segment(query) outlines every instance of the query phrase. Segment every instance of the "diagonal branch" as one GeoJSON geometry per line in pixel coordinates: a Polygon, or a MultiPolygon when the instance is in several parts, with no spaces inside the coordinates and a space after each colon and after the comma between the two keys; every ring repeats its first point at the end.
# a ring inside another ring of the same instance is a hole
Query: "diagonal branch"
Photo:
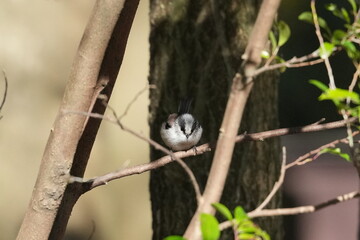
{"type": "MultiPolygon", "coordinates": [[[[255,211],[257,210],[252,211],[247,214],[250,218],[267,217],[281,216],[288,215],[295,215],[308,213],[312,213],[327,207],[341,203],[358,198],[360,197],[360,192],[356,191],[338,196],[335,198],[326,201],[316,205],[310,205],[291,208],[268,209],[263,209],[259,211],[255,211]]],[[[222,222],[219,226],[220,230],[223,230],[229,228],[233,226],[233,222],[229,221],[224,221],[226,222],[222,222]]]]}
{"type": "MultiPolygon", "coordinates": [[[[312,161],[318,156],[317,154],[322,150],[329,147],[335,147],[336,144],[343,143],[347,143],[348,141],[348,137],[340,139],[338,139],[322,146],[307,153],[301,156],[294,161],[290,163],[285,166],[285,169],[287,169],[296,165],[302,165],[310,161],[312,161]],[[313,155],[316,155],[312,158],[309,157],[313,155]]],[[[352,133],[352,137],[360,133],[359,131],[357,131],[352,133]]]]}
{"type": "Polygon", "coordinates": [[[220,200],[230,165],[235,144],[236,137],[241,121],[245,106],[253,85],[253,75],[261,60],[261,52],[264,48],[271,27],[281,0],[264,0],[260,8],[255,24],[248,41],[243,58],[244,59],[241,71],[242,74],[237,73],[234,77],[220,130],[216,148],[209,175],[203,195],[203,201],[198,207],[184,235],[185,238],[195,240],[201,239],[200,225],[199,218],[200,213],[214,214],[214,210],[211,204],[220,200]]]}
{"type": "Polygon", "coordinates": [[[251,218],[263,217],[270,216],[291,215],[302,214],[307,213],[311,213],[333,205],[354,199],[355,199],[360,197],[360,193],[356,191],[341,195],[337,197],[326,201],[316,205],[310,205],[292,208],[272,209],[264,209],[258,212],[249,212],[248,215],[251,218]]]}
{"type": "Polygon", "coordinates": [[[275,183],[273,188],[266,198],[253,212],[258,212],[260,211],[268,204],[279,189],[283,183],[285,175],[286,170],[285,165],[286,167],[286,149],[287,148],[283,147],[282,152],[283,156],[282,157],[282,161],[280,175],[279,180],[275,183]]]}

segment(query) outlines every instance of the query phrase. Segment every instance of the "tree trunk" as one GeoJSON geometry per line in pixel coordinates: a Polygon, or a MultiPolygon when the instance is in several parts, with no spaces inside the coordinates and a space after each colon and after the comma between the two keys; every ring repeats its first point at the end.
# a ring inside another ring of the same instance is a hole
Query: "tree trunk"
{"type": "MultiPolygon", "coordinates": [[[[210,1],[152,0],[150,13],[151,29],[150,41],[151,51],[149,83],[157,85],[150,93],[150,114],[151,138],[162,143],[159,132],[160,126],[170,113],[176,112],[179,99],[188,96],[193,96],[192,113],[197,117],[204,129],[201,143],[216,141],[223,115],[231,81],[241,65],[241,56],[244,52],[250,30],[254,23],[259,5],[259,1],[210,1]]],[[[232,209],[241,204],[246,210],[252,210],[267,196],[278,177],[280,164],[279,139],[271,139],[261,142],[252,142],[242,143],[236,146],[231,167],[221,202],[232,209]]],[[[160,239],[173,234],[182,235],[196,209],[196,199],[191,183],[182,168],[175,163],[151,172],[150,184],[153,218],[153,239],[160,239]]],[[[277,74],[265,74],[257,78],[246,108],[240,131],[249,133],[278,128],[277,111],[277,74]]],[[[189,158],[185,160],[194,173],[203,191],[211,163],[213,152],[189,158]]],[[[269,218],[256,221],[275,239],[281,239],[282,232],[281,218],[269,218]]],[[[157,159],[163,154],[151,148],[151,160],[157,159]]],[[[272,208],[280,205],[280,198],[278,195],[268,207],[272,208]]],[[[228,234],[224,232],[223,239],[229,239],[228,234]]]]}

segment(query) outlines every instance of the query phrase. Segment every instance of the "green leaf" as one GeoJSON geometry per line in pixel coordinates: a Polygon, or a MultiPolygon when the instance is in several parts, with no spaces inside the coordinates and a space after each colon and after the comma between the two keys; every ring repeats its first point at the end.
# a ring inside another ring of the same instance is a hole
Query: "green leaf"
{"type": "Polygon", "coordinates": [[[323,46],[320,46],[319,49],[319,54],[322,59],[328,58],[332,53],[335,49],[335,48],[334,44],[328,42],[324,42],[323,46]]]}
{"type": "Polygon", "coordinates": [[[269,34],[269,36],[272,48],[272,52],[275,52],[275,50],[277,47],[277,42],[275,37],[275,33],[274,35],[273,31],[270,31],[269,34]]]}
{"type": "Polygon", "coordinates": [[[353,12],[357,12],[357,5],[355,1],[356,0],[348,0],[348,1],[352,7],[353,12]]]}
{"type": "Polygon", "coordinates": [[[332,43],[337,44],[341,44],[342,40],[346,38],[347,35],[345,31],[338,29],[337,29],[333,32],[332,37],[332,43]]]}
{"type": "Polygon", "coordinates": [[[220,213],[228,220],[232,220],[233,218],[233,217],[229,209],[224,205],[220,203],[213,203],[212,206],[220,213]]]}
{"type": "Polygon", "coordinates": [[[334,11],[338,9],[336,4],[332,3],[327,4],[325,5],[325,9],[327,9],[329,11],[334,11]]]}
{"type": "Polygon", "coordinates": [[[309,80],[309,83],[315,86],[324,92],[328,90],[329,88],[328,86],[321,82],[317,80],[309,80]]]}
{"type": "Polygon", "coordinates": [[[253,225],[251,226],[239,226],[238,230],[240,231],[238,232],[250,233],[254,233],[259,229],[255,226],[253,225]]]}
{"type": "Polygon", "coordinates": [[[241,206],[237,206],[234,211],[234,216],[238,223],[243,222],[241,221],[249,219],[249,216],[248,218],[247,214],[241,206]]]}
{"type": "MultiPolygon", "coordinates": [[[[301,13],[298,17],[299,20],[312,24],[314,24],[313,17],[312,13],[308,11],[301,13]]],[[[323,18],[319,17],[318,17],[319,26],[324,29],[329,36],[331,36],[331,31],[327,24],[327,23],[323,18]]]]}
{"type": "Polygon", "coordinates": [[[220,236],[219,224],[216,218],[213,216],[209,214],[205,214],[203,213],[200,215],[201,229],[203,240],[217,240],[220,236]]]}
{"type": "Polygon", "coordinates": [[[342,44],[342,45],[344,48],[349,58],[355,60],[359,58],[360,58],[360,54],[355,45],[350,41],[344,41],[342,44]]]}
{"type": "Polygon", "coordinates": [[[311,24],[313,24],[313,17],[311,12],[307,11],[302,13],[298,16],[299,21],[300,20],[311,24]]]}
{"type": "Polygon", "coordinates": [[[181,236],[175,235],[171,235],[173,236],[169,236],[165,238],[163,239],[165,240],[186,240],[186,238],[184,238],[181,236]]]}
{"type": "Polygon", "coordinates": [[[350,98],[351,101],[357,104],[359,104],[360,103],[360,99],[358,94],[356,92],[352,92],[348,90],[337,88],[335,89],[330,89],[319,96],[319,100],[338,100],[340,101],[350,98]]]}
{"type": "Polygon", "coordinates": [[[264,240],[270,240],[270,237],[266,232],[259,229],[259,231],[255,234],[259,236],[264,240]]]}
{"type": "Polygon", "coordinates": [[[280,47],[284,45],[288,40],[291,34],[291,31],[288,25],[283,21],[279,21],[278,23],[279,37],[278,46],[280,47]]]}
{"type": "Polygon", "coordinates": [[[344,20],[348,23],[350,23],[351,22],[349,14],[345,8],[341,8],[341,13],[343,17],[344,20]]]}
{"type": "Polygon", "coordinates": [[[331,154],[336,155],[340,157],[341,157],[347,161],[351,161],[349,155],[345,153],[342,153],[340,148],[324,148],[326,149],[322,149],[319,153],[320,154],[328,153],[331,154]]]}
{"type": "Polygon", "coordinates": [[[255,239],[256,235],[255,237],[255,234],[244,233],[240,233],[238,236],[239,240],[251,240],[255,239]]]}

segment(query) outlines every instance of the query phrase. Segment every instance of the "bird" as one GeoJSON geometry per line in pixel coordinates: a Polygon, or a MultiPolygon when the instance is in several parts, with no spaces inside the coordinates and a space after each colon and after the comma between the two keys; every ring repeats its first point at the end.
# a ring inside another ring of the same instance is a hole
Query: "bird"
{"type": "Polygon", "coordinates": [[[190,99],[184,99],[180,101],[177,113],[173,113],[168,116],[167,121],[163,122],[161,126],[160,134],[163,141],[170,149],[172,151],[181,151],[188,150],[194,148],[196,153],[196,145],[199,141],[202,135],[203,130],[200,124],[193,115],[189,113],[192,100],[190,99]]]}

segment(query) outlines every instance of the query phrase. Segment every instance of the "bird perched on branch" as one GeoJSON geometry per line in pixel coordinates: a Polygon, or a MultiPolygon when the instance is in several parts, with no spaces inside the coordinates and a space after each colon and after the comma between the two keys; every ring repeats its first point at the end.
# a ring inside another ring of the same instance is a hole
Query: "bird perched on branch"
{"type": "Polygon", "coordinates": [[[180,102],[178,109],[178,113],[173,113],[169,115],[167,121],[162,124],[160,132],[161,137],[164,142],[170,149],[175,151],[188,150],[196,146],[200,139],[202,134],[203,129],[199,123],[194,117],[193,115],[189,113],[190,108],[192,100],[186,99],[180,102]]]}

